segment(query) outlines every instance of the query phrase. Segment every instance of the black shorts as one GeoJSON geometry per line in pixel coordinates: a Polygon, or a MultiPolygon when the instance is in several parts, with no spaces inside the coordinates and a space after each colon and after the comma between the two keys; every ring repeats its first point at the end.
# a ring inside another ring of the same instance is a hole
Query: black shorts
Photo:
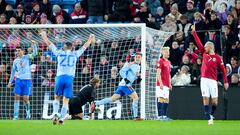
{"type": "Polygon", "coordinates": [[[69,114],[71,115],[75,115],[83,112],[82,108],[83,104],[81,102],[80,98],[76,97],[72,98],[69,100],[69,114]]]}

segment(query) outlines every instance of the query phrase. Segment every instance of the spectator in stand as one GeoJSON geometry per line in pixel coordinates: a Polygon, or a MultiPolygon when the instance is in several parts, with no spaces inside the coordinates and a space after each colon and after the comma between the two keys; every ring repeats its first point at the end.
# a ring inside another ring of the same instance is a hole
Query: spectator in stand
{"type": "Polygon", "coordinates": [[[21,5],[20,3],[17,7],[16,14],[17,19],[17,23],[20,24],[23,22],[24,22],[25,15],[23,7],[22,3],[21,5]]]}
{"type": "Polygon", "coordinates": [[[42,2],[40,4],[40,10],[41,12],[46,14],[48,18],[46,19],[50,19],[52,11],[52,7],[50,3],[49,4],[49,0],[42,0],[42,2]]]}
{"type": "Polygon", "coordinates": [[[0,87],[6,86],[8,83],[9,76],[6,71],[6,65],[5,64],[1,64],[0,67],[0,87]]]}
{"type": "Polygon", "coordinates": [[[210,31],[207,32],[207,36],[205,36],[205,42],[204,43],[208,42],[209,41],[213,42],[214,43],[215,51],[216,53],[221,54],[221,48],[220,41],[220,37],[217,33],[214,28],[210,28],[210,31]]]}
{"type": "MultiPolygon", "coordinates": [[[[216,13],[213,9],[213,1],[207,1],[205,4],[205,9],[203,11],[204,16],[206,20],[206,24],[207,23],[211,20],[211,15],[214,11],[216,13]]],[[[217,15],[216,16],[217,18],[217,15]]]]}
{"type": "Polygon", "coordinates": [[[231,57],[231,62],[232,74],[237,73],[238,73],[238,72],[240,68],[239,64],[238,63],[238,58],[236,56],[232,56],[234,57],[231,57]]]}
{"type": "Polygon", "coordinates": [[[234,20],[238,20],[238,16],[239,17],[237,12],[237,8],[233,7],[231,8],[229,13],[233,15],[234,16],[234,20]]]}
{"type": "Polygon", "coordinates": [[[231,81],[232,69],[230,64],[226,64],[226,71],[227,75],[228,83],[231,83],[231,81]]]}
{"type": "Polygon", "coordinates": [[[31,24],[33,20],[32,21],[32,16],[30,15],[26,15],[25,17],[24,24],[31,24]]]}
{"type": "Polygon", "coordinates": [[[18,29],[14,29],[11,34],[11,36],[10,34],[7,40],[8,42],[8,47],[12,50],[16,48],[16,47],[20,47],[21,36],[19,34],[19,30],[18,29]]]}
{"type": "Polygon", "coordinates": [[[140,6],[142,2],[143,4],[144,0],[132,0],[132,4],[130,6],[131,15],[133,16],[137,15],[135,14],[140,10],[140,6]]]}
{"type": "MultiPolygon", "coordinates": [[[[132,1],[130,0],[116,0],[114,5],[114,9],[112,14],[106,14],[104,17],[105,21],[110,22],[118,22],[116,23],[122,22],[120,23],[127,22],[131,22],[132,20],[131,12],[130,7],[130,6],[132,3],[132,1]]],[[[145,3],[144,1],[143,3],[145,3]]],[[[142,10],[141,8],[140,10],[142,10]]],[[[142,4],[141,5],[142,7],[142,4]]]]}
{"type": "Polygon", "coordinates": [[[186,44],[188,42],[189,38],[189,31],[192,24],[188,22],[188,17],[184,15],[183,14],[180,18],[180,22],[178,23],[177,24],[177,30],[178,30],[175,37],[175,40],[180,41],[178,42],[184,41],[185,45],[184,47],[184,51],[188,46],[186,44]]]}
{"type": "Polygon", "coordinates": [[[107,5],[109,0],[98,0],[96,3],[96,0],[82,0],[83,5],[85,5],[82,7],[86,9],[88,14],[88,18],[87,23],[91,24],[98,23],[103,23],[103,16],[107,14],[108,14],[108,10],[109,10],[107,5]]]}
{"type": "Polygon", "coordinates": [[[210,15],[211,15],[210,18],[210,20],[208,20],[206,25],[206,29],[210,30],[212,27],[212,30],[220,30],[222,27],[222,23],[219,19],[218,17],[217,19],[217,13],[213,11],[212,11],[210,15]]]}
{"type": "Polygon", "coordinates": [[[171,16],[167,15],[165,18],[165,23],[161,25],[161,28],[160,29],[166,32],[176,32],[177,31],[177,27],[176,23],[175,23],[173,18],[171,16]]]}
{"type": "Polygon", "coordinates": [[[222,7],[222,3],[224,3],[226,6],[227,8],[228,6],[227,11],[229,8],[230,7],[234,7],[235,5],[234,1],[236,0],[216,0],[213,7],[214,7],[214,11],[220,11],[222,7]]]}
{"type": "Polygon", "coordinates": [[[121,76],[120,78],[118,71],[118,68],[114,66],[114,67],[111,68],[111,74],[109,78],[109,81],[107,82],[110,82],[110,87],[114,87],[113,88],[117,87],[120,80],[121,80],[121,76]]]}
{"type": "Polygon", "coordinates": [[[39,24],[40,22],[40,17],[42,13],[40,9],[40,6],[38,2],[34,2],[32,5],[33,9],[31,14],[32,18],[33,19],[32,24],[39,24]]]}
{"type": "Polygon", "coordinates": [[[53,5],[52,12],[53,10],[53,13],[51,19],[50,19],[53,24],[57,24],[57,18],[59,15],[63,17],[64,21],[63,20],[63,24],[68,24],[71,18],[70,17],[70,16],[65,10],[61,9],[62,8],[58,5],[53,5]]]}
{"type": "Polygon", "coordinates": [[[1,0],[0,3],[0,14],[4,13],[6,8],[7,4],[5,0],[1,0]]]}
{"type": "Polygon", "coordinates": [[[191,77],[190,77],[191,75],[189,73],[189,67],[185,65],[181,67],[181,70],[180,70],[175,74],[171,80],[172,87],[173,86],[185,86],[189,85],[191,81],[191,77]]]}
{"type": "Polygon", "coordinates": [[[81,3],[76,3],[74,7],[74,10],[71,14],[71,23],[76,24],[85,24],[87,20],[87,13],[82,7],[80,4],[81,3]]]}
{"type": "Polygon", "coordinates": [[[17,21],[15,17],[11,17],[9,21],[9,24],[17,24],[17,21]]]}
{"type": "Polygon", "coordinates": [[[176,22],[180,20],[180,18],[182,15],[178,10],[178,6],[175,2],[171,7],[170,9],[170,13],[167,15],[170,16],[174,19],[175,23],[176,22]]]}
{"type": "Polygon", "coordinates": [[[202,62],[202,58],[200,55],[196,60],[196,62],[193,66],[192,75],[191,73],[192,77],[191,75],[192,82],[190,83],[194,84],[197,84],[199,87],[200,83],[200,79],[201,71],[202,62]]]}
{"type": "Polygon", "coordinates": [[[6,18],[6,15],[4,13],[0,15],[0,24],[8,24],[8,22],[6,18]]]}
{"type": "Polygon", "coordinates": [[[184,54],[184,56],[188,56],[190,60],[191,63],[194,64],[195,64],[197,59],[199,55],[198,56],[199,51],[196,46],[195,46],[193,42],[190,42],[189,45],[189,49],[188,47],[184,54]]]}
{"type": "Polygon", "coordinates": [[[199,11],[194,7],[194,1],[192,0],[188,0],[186,5],[187,9],[187,10],[184,15],[187,16],[190,23],[193,23],[194,19],[194,14],[199,11]]]}
{"type": "Polygon", "coordinates": [[[175,42],[172,42],[172,46],[170,50],[170,55],[169,60],[170,60],[173,67],[172,73],[175,74],[177,68],[179,68],[181,61],[182,55],[183,57],[184,52],[180,49],[177,41],[173,41],[175,42]]]}
{"type": "Polygon", "coordinates": [[[9,23],[9,19],[12,17],[16,17],[16,15],[14,11],[13,12],[13,7],[11,5],[7,5],[6,8],[5,12],[4,12],[6,16],[6,19],[9,23]]]}
{"type": "Polygon", "coordinates": [[[164,10],[164,16],[168,15],[170,12],[171,5],[174,4],[173,1],[174,0],[162,0],[161,3],[163,3],[162,6],[164,10]]]}
{"type": "Polygon", "coordinates": [[[240,0],[236,0],[235,6],[237,11],[237,15],[239,19],[240,13],[240,0]]]}
{"type": "MultiPolygon", "coordinates": [[[[180,63],[180,67],[184,66],[184,65],[188,66],[189,69],[188,70],[191,74],[192,72],[193,65],[191,60],[190,62],[190,58],[186,55],[183,55],[181,65],[180,63]]],[[[196,58],[193,59],[196,60],[196,58]]]]}
{"type": "Polygon", "coordinates": [[[149,10],[146,2],[142,2],[144,3],[141,3],[141,7],[140,10],[139,10],[134,18],[134,22],[137,23],[148,23],[149,22],[148,17],[149,19],[150,10],[149,10]]]}
{"type": "Polygon", "coordinates": [[[222,23],[226,22],[229,11],[228,10],[227,3],[226,2],[222,2],[220,5],[220,10],[216,10],[218,11],[218,17],[222,23]]]}
{"type": "Polygon", "coordinates": [[[46,14],[44,13],[42,13],[40,17],[40,24],[51,24],[51,23],[48,19],[46,14]]]}
{"type": "Polygon", "coordinates": [[[240,86],[240,75],[236,73],[234,73],[231,77],[231,81],[230,86],[240,86]]]}
{"type": "Polygon", "coordinates": [[[237,20],[234,20],[234,16],[233,15],[229,13],[227,16],[227,19],[225,23],[223,24],[228,25],[229,25],[231,29],[231,30],[234,34],[234,36],[237,32],[238,34],[237,28],[238,24],[237,20]]]}
{"type": "Polygon", "coordinates": [[[52,69],[48,69],[50,70],[47,70],[47,73],[45,77],[43,77],[44,80],[43,81],[41,85],[41,86],[50,87],[54,87],[55,85],[55,74],[53,70],[52,69]]]}
{"type": "Polygon", "coordinates": [[[162,7],[158,7],[157,10],[157,12],[155,16],[155,21],[157,24],[159,30],[160,28],[160,27],[164,22],[165,20],[164,19],[163,12],[164,14],[164,9],[162,7]]]}
{"type": "Polygon", "coordinates": [[[223,41],[222,39],[222,44],[224,52],[224,61],[228,63],[230,62],[230,59],[232,55],[232,45],[233,45],[235,41],[235,37],[233,32],[232,32],[230,27],[229,25],[225,25],[224,28],[223,39],[222,37],[223,41]]]}
{"type": "Polygon", "coordinates": [[[150,8],[150,12],[154,17],[156,15],[157,9],[160,5],[161,7],[161,4],[159,0],[146,0],[145,2],[147,3],[148,7],[149,10],[150,8]]]}

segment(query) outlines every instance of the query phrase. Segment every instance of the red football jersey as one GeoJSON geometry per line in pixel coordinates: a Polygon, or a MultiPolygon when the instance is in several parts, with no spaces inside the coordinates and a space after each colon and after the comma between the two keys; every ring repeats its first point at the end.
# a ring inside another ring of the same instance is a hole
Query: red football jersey
{"type": "MultiPolygon", "coordinates": [[[[171,77],[170,73],[171,69],[170,66],[171,64],[169,60],[166,60],[162,58],[160,58],[159,62],[158,60],[157,68],[160,68],[161,70],[161,77],[163,85],[164,86],[170,87],[170,81],[171,77]]],[[[160,86],[160,82],[158,80],[157,82],[157,86],[160,86]]]]}
{"type": "Polygon", "coordinates": [[[225,83],[229,82],[227,81],[227,77],[225,67],[223,62],[221,58],[218,54],[215,53],[214,55],[210,55],[206,53],[205,52],[204,48],[196,32],[194,32],[193,35],[195,39],[199,49],[203,55],[202,65],[201,70],[201,77],[209,78],[210,79],[217,80],[217,69],[220,68],[223,73],[223,75],[224,83],[225,83]]]}

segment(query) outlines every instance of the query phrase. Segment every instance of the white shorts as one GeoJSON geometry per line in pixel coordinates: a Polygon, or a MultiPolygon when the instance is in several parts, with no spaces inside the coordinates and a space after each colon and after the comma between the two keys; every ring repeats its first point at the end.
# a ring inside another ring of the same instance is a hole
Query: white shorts
{"type": "Polygon", "coordinates": [[[201,78],[200,86],[201,88],[201,92],[203,97],[209,97],[211,96],[213,98],[217,98],[218,96],[218,90],[217,81],[212,79],[205,78],[201,78]]]}
{"type": "Polygon", "coordinates": [[[160,86],[156,86],[156,97],[160,97],[165,99],[169,99],[169,88],[165,86],[163,86],[163,89],[160,89],[160,86]]]}

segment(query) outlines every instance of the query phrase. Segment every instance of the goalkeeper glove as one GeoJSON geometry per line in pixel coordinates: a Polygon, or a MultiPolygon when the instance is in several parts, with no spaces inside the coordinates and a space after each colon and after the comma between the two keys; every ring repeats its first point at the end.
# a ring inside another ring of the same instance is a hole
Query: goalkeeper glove
{"type": "Polygon", "coordinates": [[[128,84],[131,82],[126,78],[124,78],[125,83],[128,84]]]}

